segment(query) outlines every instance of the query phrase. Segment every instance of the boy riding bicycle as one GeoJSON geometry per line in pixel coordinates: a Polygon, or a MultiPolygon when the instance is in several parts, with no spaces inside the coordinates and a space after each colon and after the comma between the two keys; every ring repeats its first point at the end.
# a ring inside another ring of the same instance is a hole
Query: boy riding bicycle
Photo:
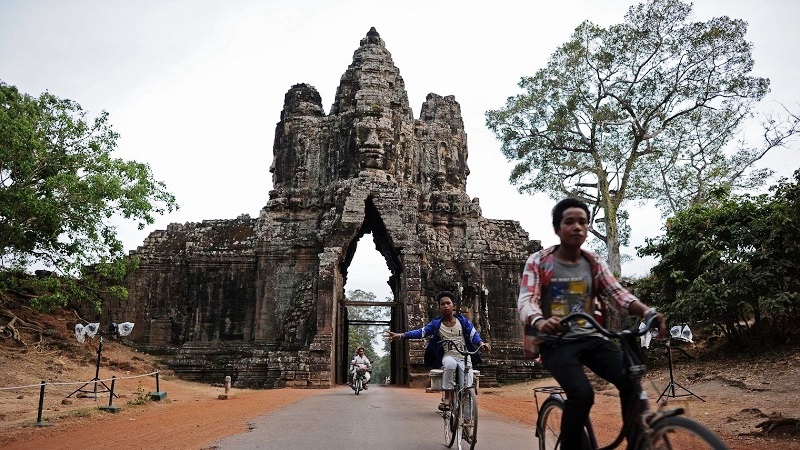
{"type": "MultiPolygon", "coordinates": [[[[633,394],[635,386],[625,375],[622,353],[615,344],[581,323],[574,324],[567,333],[556,341],[552,336],[564,331],[559,319],[573,312],[593,313],[595,297],[602,296],[611,300],[618,309],[627,310],[629,314],[645,317],[657,313],[639,300],[619,284],[604,261],[595,253],[580,248],[587,238],[590,216],[588,206],[578,199],[568,198],[559,202],[552,211],[552,224],[561,244],[540,251],[531,255],[525,263],[517,306],[520,319],[526,328],[526,352],[534,355],[540,352],[543,364],[563,389],[567,397],[561,424],[561,450],[582,449],[581,432],[594,402],[594,391],[583,369],[584,365],[602,378],[615,385],[619,391],[623,414],[637,401],[633,394]]],[[[663,316],[658,316],[658,328],[662,336],[666,328],[663,316]]],[[[629,445],[633,445],[633,435],[628,434],[629,445]]],[[[636,433],[635,427],[629,427],[630,433],[636,433]]]]}
{"type": "MultiPolygon", "coordinates": [[[[447,291],[441,291],[436,298],[441,316],[434,319],[422,328],[401,333],[386,331],[391,342],[400,339],[420,339],[431,336],[426,348],[424,360],[426,367],[443,369],[442,380],[442,388],[444,392],[444,401],[438,406],[441,411],[449,410],[452,400],[456,367],[464,374],[464,358],[457,350],[443,344],[442,339],[448,339],[458,342],[463,342],[468,351],[475,351],[482,346],[488,351],[490,347],[488,343],[484,343],[477,331],[469,320],[458,312],[458,307],[455,294],[447,291]]],[[[475,364],[480,363],[480,356],[476,354],[472,357],[475,364]]],[[[467,386],[472,385],[472,379],[465,380],[467,386]]]]}

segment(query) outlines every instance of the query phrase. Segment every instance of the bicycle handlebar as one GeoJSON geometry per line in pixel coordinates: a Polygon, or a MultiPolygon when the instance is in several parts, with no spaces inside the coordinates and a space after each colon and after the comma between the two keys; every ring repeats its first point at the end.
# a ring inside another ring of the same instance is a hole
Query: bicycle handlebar
{"type": "Polygon", "coordinates": [[[656,320],[659,314],[650,314],[645,320],[645,327],[634,331],[632,330],[622,330],[617,332],[608,330],[599,324],[593,316],[583,312],[571,313],[559,321],[566,329],[563,334],[570,328],[570,322],[576,319],[584,319],[597,331],[601,334],[609,338],[620,338],[628,336],[633,337],[639,337],[649,332],[657,323],[656,320]]]}
{"type": "Polygon", "coordinates": [[[485,347],[485,343],[481,343],[476,350],[472,351],[466,350],[465,345],[462,343],[457,342],[450,339],[442,339],[442,345],[448,345],[448,349],[455,349],[459,353],[465,356],[469,355],[473,355],[479,352],[484,345],[485,347]]]}

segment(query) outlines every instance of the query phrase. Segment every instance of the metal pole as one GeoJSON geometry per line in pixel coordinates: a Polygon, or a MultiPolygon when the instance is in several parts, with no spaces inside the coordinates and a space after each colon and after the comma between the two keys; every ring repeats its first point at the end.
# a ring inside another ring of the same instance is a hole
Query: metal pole
{"type": "Polygon", "coordinates": [[[97,353],[96,366],[95,379],[99,379],[99,370],[100,366],[102,349],[103,343],[103,338],[101,334],[99,337],[99,341],[98,348],[96,352],[97,353]]]}
{"type": "Polygon", "coordinates": [[[101,360],[101,356],[103,344],[103,338],[101,334],[99,338],[99,343],[97,351],[96,371],[94,379],[94,385],[93,394],[95,399],[97,399],[98,390],[97,386],[99,378],[99,371],[101,360]]]}
{"type": "Polygon", "coordinates": [[[676,397],[674,383],[673,370],[673,366],[671,354],[671,347],[669,341],[667,344],[667,349],[668,361],[670,381],[669,384],[671,392],[668,396],[676,397]]]}
{"type": "Polygon", "coordinates": [[[42,422],[43,400],[44,399],[45,387],[46,384],[45,380],[42,380],[40,390],[40,395],[38,409],[37,424],[43,423],[42,422]]]}
{"type": "Polygon", "coordinates": [[[159,371],[156,371],[155,375],[156,379],[156,392],[160,392],[159,383],[159,371]]]}
{"type": "Polygon", "coordinates": [[[109,402],[108,406],[111,407],[114,396],[115,376],[116,375],[112,375],[111,386],[110,391],[109,402]]]}

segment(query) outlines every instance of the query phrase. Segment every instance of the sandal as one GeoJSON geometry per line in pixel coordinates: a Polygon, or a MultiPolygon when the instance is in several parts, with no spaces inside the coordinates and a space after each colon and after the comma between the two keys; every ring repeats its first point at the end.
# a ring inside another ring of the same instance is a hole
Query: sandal
{"type": "Polygon", "coordinates": [[[441,411],[447,411],[451,410],[450,405],[443,403],[445,402],[440,402],[439,406],[438,404],[438,409],[441,411]]]}

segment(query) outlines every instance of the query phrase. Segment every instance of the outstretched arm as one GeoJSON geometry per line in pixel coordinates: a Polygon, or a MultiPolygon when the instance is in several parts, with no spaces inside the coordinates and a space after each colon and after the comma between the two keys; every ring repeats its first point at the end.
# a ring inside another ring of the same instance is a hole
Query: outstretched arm
{"type": "Polygon", "coordinates": [[[598,257],[595,263],[598,267],[598,273],[596,277],[600,293],[604,296],[613,299],[617,308],[621,310],[626,308],[629,314],[639,316],[645,319],[652,314],[657,314],[658,330],[659,330],[658,339],[663,339],[666,335],[666,322],[665,317],[661,314],[656,312],[655,308],[651,308],[645,304],[626,289],[622,287],[613,275],[605,261],[598,257]]]}
{"type": "Polygon", "coordinates": [[[437,329],[433,322],[429,322],[425,327],[405,332],[396,333],[389,330],[386,331],[385,336],[389,338],[390,341],[394,341],[402,339],[421,339],[431,335],[435,333],[437,329]]]}
{"type": "Polygon", "coordinates": [[[390,341],[394,341],[404,339],[405,337],[405,333],[401,332],[402,333],[397,333],[390,331],[386,331],[386,335],[389,339],[390,341]]]}

